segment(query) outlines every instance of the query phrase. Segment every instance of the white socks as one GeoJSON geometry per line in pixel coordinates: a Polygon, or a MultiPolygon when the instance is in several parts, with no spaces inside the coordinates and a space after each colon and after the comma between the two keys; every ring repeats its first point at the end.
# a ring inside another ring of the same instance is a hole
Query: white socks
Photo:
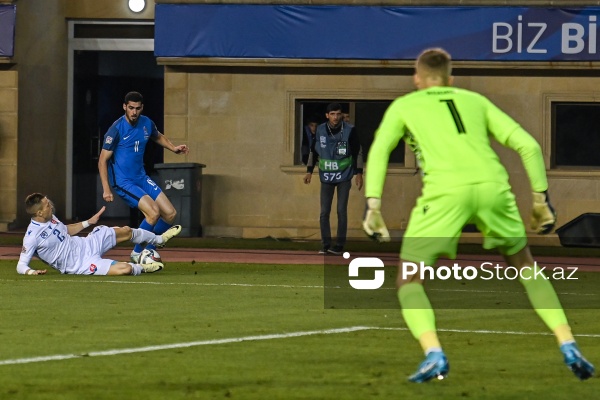
{"type": "Polygon", "coordinates": [[[131,275],[141,275],[142,271],[142,267],[139,264],[129,263],[132,267],[132,271],[131,275]]]}
{"type": "Polygon", "coordinates": [[[155,245],[163,243],[162,236],[154,234],[154,233],[143,229],[137,228],[132,228],[132,235],[131,242],[138,244],[147,243],[155,245]]]}

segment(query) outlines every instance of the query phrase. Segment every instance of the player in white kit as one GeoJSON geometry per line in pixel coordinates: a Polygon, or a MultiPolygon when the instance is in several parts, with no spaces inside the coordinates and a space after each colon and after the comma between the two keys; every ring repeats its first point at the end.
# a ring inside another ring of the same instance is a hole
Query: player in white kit
{"type": "Polygon", "coordinates": [[[161,235],[156,235],[151,232],[141,229],[133,229],[127,226],[123,227],[116,227],[98,226],[89,234],[85,237],[75,236],[82,230],[97,223],[105,207],[87,221],[66,225],[59,221],[53,213],[53,204],[46,196],[40,193],[35,193],[28,196],[25,201],[27,213],[31,215],[31,221],[27,229],[23,242],[23,247],[17,267],[18,274],[35,275],[44,275],[48,270],[36,270],[28,267],[32,257],[36,256],[56,270],[63,274],[96,275],[139,275],[143,272],[157,272],[163,268],[163,264],[159,262],[154,262],[146,264],[137,264],[101,258],[103,254],[113,248],[116,244],[130,240],[134,243],[149,243],[161,247],[169,240],[181,232],[181,225],[175,225],[161,235]]]}

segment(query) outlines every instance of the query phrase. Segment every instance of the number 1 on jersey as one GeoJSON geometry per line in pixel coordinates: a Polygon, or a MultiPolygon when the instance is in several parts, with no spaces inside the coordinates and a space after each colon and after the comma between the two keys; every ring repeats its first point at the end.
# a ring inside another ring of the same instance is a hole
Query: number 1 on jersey
{"type": "Polygon", "coordinates": [[[463,123],[459,113],[454,102],[454,100],[450,99],[443,99],[439,101],[446,103],[451,114],[459,134],[466,134],[466,131],[463,123]]]}

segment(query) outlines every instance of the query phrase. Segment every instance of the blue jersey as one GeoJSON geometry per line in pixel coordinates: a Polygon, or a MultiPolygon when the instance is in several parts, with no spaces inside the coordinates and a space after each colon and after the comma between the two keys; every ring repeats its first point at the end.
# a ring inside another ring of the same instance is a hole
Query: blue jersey
{"type": "Polygon", "coordinates": [[[122,181],[138,181],[144,179],[146,176],[143,159],[146,146],[151,137],[158,137],[159,133],[153,121],[144,115],[140,115],[134,127],[130,124],[124,115],[117,119],[105,134],[102,148],[114,152],[108,163],[108,177],[112,187],[122,181]]]}

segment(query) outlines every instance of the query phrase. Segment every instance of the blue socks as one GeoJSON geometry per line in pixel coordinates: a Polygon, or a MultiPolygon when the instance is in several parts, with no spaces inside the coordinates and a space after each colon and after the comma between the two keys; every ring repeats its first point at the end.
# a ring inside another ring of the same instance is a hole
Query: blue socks
{"type": "MultiPolygon", "coordinates": [[[[152,232],[156,235],[160,235],[170,228],[172,225],[168,223],[161,218],[159,218],[158,222],[153,226],[148,223],[145,218],[141,223],[139,228],[148,231],[152,232]]],[[[155,245],[149,243],[145,247],[141,244],[136,244],[133,250],[137,253],[141,253],[144,248],[151,249],[156,249],[155,245]]]]}

